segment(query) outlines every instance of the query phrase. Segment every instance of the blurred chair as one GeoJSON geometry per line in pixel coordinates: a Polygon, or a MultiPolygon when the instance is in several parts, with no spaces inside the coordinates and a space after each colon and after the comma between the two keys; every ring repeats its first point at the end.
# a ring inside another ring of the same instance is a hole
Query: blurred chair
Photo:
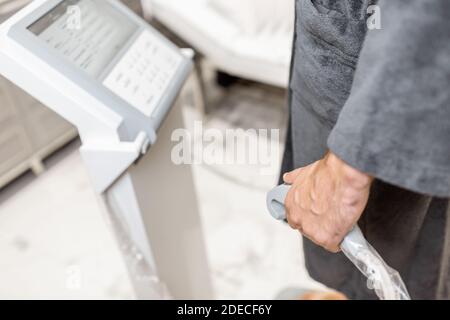
{"type": "Polygon", "coordinates": [[[220,70],[233,76],[252,80],[280,87],[287,87],[288,83],[294,20],[294,0],[142,0],[145,16],[150,19],[155,18],[182,39],[199,51],[220,70]]]}

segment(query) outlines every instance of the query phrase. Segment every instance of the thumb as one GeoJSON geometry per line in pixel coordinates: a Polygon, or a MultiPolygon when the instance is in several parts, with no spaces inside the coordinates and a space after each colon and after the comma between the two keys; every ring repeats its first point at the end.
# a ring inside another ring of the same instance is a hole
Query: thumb
{"type": "Polygon", "coordinates": [[[301,168],[299,168],[295,170],[288,173],[284,174],[283,179],[286,184],[293,184],[294,182],[301,173],[303,169],[301,168]]]}

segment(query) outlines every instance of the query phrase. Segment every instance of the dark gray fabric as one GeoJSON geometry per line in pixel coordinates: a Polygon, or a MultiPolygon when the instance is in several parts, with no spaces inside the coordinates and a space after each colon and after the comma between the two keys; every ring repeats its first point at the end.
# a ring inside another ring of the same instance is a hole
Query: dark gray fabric
{"type": "Polygon", "coordinates": [[[361,54],[351,94],[329,139],[329,146],[354,166],[396,185],[420,192],[445,197],[450,195],[450,1],[440,0],[429,0],[401,1],[380,1],[380,7],[383,14],[383,30],[369,32],[361,54]]]}
{"type": "MultiPolygon", "coordinates": [[[[449,221],[450,165],[450,0],[296,0],[296,36],[290,89],[291,99],[291,130],[286,149],[283,172],[310,164],[322,158],[330,149],[349,164],[376,177],[367,208],[359,223],[367,238],[389,264],[400,271],[414,299],[450,298],[450,225],[449,221]],[[367,6],[378,3],[381,9],[382,29],[368,31],[366,26],[367,6]]],[[[357,299],[367,299],[375,297],[366,287],[365,280],[342,254],[333,255],[305,240],[304,244],[307,267],[314,278],[357,299]]]]}

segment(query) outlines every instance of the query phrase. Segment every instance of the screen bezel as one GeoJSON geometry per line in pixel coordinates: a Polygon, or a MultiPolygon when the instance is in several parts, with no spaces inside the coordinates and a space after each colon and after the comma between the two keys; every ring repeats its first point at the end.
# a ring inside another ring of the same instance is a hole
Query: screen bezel
{"type": "MultiPolygon", "coordinates": [[[[129,46],[134,42],[136,38],[139,34],[138,29],[139,31],[139,25],[132,21],[130,21],[133,26],[133,30],[132,32],[123,43],[122,48],[115,54],[111,60],[106,63],[99,74],[95,78],[100,81],[104,80],[114,67],[114,66],[120,59],[126,51],[129,46]]],[[[52,9],[42,16],[40,17],[34,22],[30,25],[26,29],[39,38],[41,34],[36,34],[31,28],[43,18],[49,14],[65,1],[59,1],[52,9]]],[[[128,17],[122,12],[120,10],[118,13],[126,18],[128,17]]],[[[84,1],[82,0],[76,0],[79,1],[84,1]]],[[[102,3],[107,3],[106,1],[102,3]]]]}

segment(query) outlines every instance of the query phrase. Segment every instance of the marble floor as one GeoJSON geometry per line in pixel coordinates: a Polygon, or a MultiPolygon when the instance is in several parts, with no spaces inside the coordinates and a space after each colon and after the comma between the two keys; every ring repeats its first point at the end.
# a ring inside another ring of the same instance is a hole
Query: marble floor
{"type": "MultiPolygon", "coordinates": [[[[124,265],[112,234],[105,222],[78,152],[79,142],[75,141],[46,161],[47,171],[37,178],[28,173],[0,192],[0,299],[135,299],[124,265]]],[[[285,225],[272,220],[265,209],[265,192],[277,183],[277,165],[261,176],[259,166],[241,166],[199,165],[194,167],[194,171],[216,299],[270,299],[287,286],[319,286],[309,278],[304,267],[300,237],[285,225]]],[[[205,126],[212,128],[283,128],[286,121],[283,92],[252,84],[240,83],[218,96],[215,108],[205,120],[205,126]]],[[[188,127],[200,116],[187,104],[184,109],[188,127]]]]}

